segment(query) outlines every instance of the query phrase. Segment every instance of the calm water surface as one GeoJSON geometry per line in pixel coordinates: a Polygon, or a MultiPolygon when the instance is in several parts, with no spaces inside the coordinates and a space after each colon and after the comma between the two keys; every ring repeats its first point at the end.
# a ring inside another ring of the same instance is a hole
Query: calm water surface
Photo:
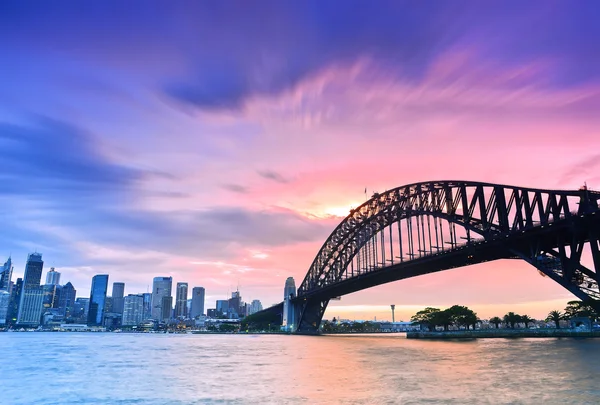
{"type": "Polygon", "coordinates": [[[326,336],[316,337],[263,335],[175,335],[88,333],[0,333],[0,404],[14,405],[27,404],[280,404],[600,404],[600,339],[486,339],[470,341],[425,341],[407,340],[401,335],[326,336]]]}

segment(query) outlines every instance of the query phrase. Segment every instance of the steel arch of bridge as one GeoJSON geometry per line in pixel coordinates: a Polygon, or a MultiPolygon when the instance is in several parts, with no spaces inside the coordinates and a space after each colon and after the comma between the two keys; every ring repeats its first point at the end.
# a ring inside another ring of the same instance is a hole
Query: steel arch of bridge
{"type": "Polygon", "coordinates": [[[382,193],[375,193],[371,199],[352,211],[335,229],[322,246],[298,290],[297,305],[297,332],[314,332],[320,322],[330,298],[388,282],[451,268],[505,258],[516,258],[525,260],[580,298],[598,306],[600,302],[600,250],[599,237],[600,226],[599,193],[584,188],[571,191],[534,189],[488,183],[464,181],[431,181],[402,186],[382,193]],[[580,261],[586,245],[590,248],[594,270],[585,267],[580,261]]]}

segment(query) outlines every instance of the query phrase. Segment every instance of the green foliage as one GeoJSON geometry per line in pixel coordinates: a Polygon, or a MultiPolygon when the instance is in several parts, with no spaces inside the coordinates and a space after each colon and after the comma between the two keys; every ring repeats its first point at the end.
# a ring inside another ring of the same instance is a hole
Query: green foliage
{"type": "Polygon", "coordinates": [[[596,321],[600,316],[599,312],[590,304],[582,301],[575,301],[577,300],[568,302],[564,312],[564,319],[571,319],[577,317],[589,317],[592,321],[596,321]]]}
{"type": "Polygon", "coordinates": [[[526,329],[527,328],[528,328],[530,323],[534,323],[535,321],[536,320],[527,315],[522,315],[520,320],[521,323],[524,323],[526,329]]]}
{"type": "Polygon", "coordinates": [[[464,306],[455,305],[442,311],[436,308],[428,307],[416,313],[411,319],[413,323],[418,324],[431,330],[434,330],[436,326],[442,326],[444,330],[448,330],[450,326],[463,326],[468,329],[472,326],[474,330],[479,320],[475,312],[464,306]]]}
{"type": "Polygon", "coordinates": [[[496,316],[489,319],[489,323],[494,324],[496,329],[498,329],[500,324],[503,322],[501,318],[496,316]]]}
{"type": "Polygon", "coordinates": [[[566,318],[565,317],[561,312],[557,310],[552,310],[548,315],[546,319],[546,322],[555,322],[555,326],[558,330],[560,327],[560,321],[566,318]]]}
{"type": "Polygon", "coordinates": [[[508,312],[503,318],[504,323],[512,329],[514,329],[516,324],[521,322],[521,316],[513,312],[508,312]]]}
{"type": "Polygon", "coordinates": [[[241,322],[241,330],[246,331],[258,331],[279,330],[282,323],[281,315],[275,312],[262,311],[257,313],[250,315],[244,318],[241,322]]]}

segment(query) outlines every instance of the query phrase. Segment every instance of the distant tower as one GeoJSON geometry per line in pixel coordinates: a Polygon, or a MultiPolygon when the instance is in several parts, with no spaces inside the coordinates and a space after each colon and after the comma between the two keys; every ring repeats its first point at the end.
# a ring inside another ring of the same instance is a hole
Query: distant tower
{"type": "Polygon", "coordinates": [[[178,282],[176,286],[176,297],[175,314],[175,318],[187,318],[187,305],[188,287],[188,283],[184,282],[178,282]]]}
{"type": "Polygon", "coordinates": [[[28,257],[24,274],[22,292],[20,298],[20,302],[18,310],[17,323],[24,326],[35,327],[39,325],[42,312],[43,298],[43,290],[40,284],[43,267],[42,255],[38,253],[31,253],[28,257]]]}
{"type": "Polygon", "coordinates": [[[60,272],[54,271],[56,270],[53,266],[47,274],[46,279],[46,285],[59,285],[60,283],[60,272]]]}
{"type": "Polygon", "coordinates": [[[392,321],[394,324],[395,320],[395,315],[394,313],[395,309],[395,305],[393,304],[391,305],[392,315],[392,321]]]}
{"type": "MultiPolygon", "coordinates": [[[[172,281],[172,277],[156,277],[153,279],[152,300],[152,319],[159,321],[163,320],[163,297],[171,297],[172,281]]],[[[168,305],[168,300],[164,302],[168,305]]],[[[164,314],[166,314],[167,312],[166,308],[164,314]]],[[[168,310],[170,313],[170,308],[168,310]]],[[[170,318],[170,316],[166,319],[170,318]]]]}
{"type": "Polygon", "coordinates": [[[205,289],[202,287],[194,287],[192,291],[192,301],[191,305],[190,318],[193,319],[204,314],[205,294],[205,289]]]}
{"type": "Polygon", "coordinates": [[[122,282],[114,282],[112,289],[112,312],[115,313],[123,314],[124,306],[124,292],[125,284],[122,282]]]}
{"type": "Polygon", "coordinates": [[[109,275],[105,275],[95,275],[92,279],[92,283],[90,295],[87,322],[88,326],[102,326],[107,293],[109,275]]]}
{"type": "Polygon", "coordinates": [[[11,293],[10,287],[13,268],[11,258],[10,256],[8,259],[0,269],[0,291],[4,290],[11,293]]]}

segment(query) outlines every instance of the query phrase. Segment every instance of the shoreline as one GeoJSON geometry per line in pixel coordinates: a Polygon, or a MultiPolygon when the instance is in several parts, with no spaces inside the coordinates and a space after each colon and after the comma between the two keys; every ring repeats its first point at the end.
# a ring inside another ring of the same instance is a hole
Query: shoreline
{"type": "Polygon", "coordinates": [[[586,331],[566,329],[533,329],[535,330],[519,329],[514,330],[508,329],[490,329],[488,330],[438,331],[433,332],[425,331],[415,331],[407,332],[406,339],[426,339],[437,340],[460,339],[498,338],[560,338],[564,337],[573,338],[600,338],[600,331],[586,331]]]}

